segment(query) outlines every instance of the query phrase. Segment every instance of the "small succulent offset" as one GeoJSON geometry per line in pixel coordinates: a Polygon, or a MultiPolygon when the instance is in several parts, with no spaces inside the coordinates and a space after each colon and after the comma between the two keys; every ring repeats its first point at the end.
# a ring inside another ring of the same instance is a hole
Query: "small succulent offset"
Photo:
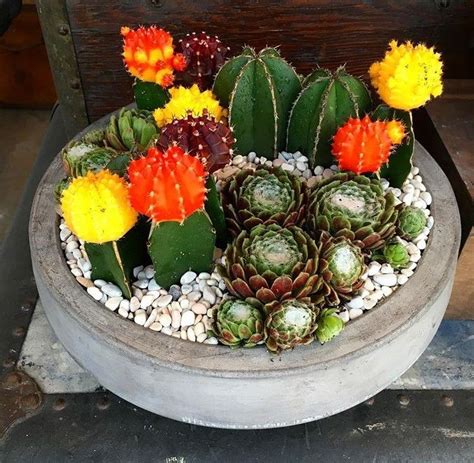
{"type": "Polygon", "coordinates": [[[158,134],[158,132],[151,112],[144,110],[139,110],[122,108],[117,116],[112,115],[105,131],[106,142],[117,151],[129,151],[133,153],[140,153],[146,151],[153,143],[158,134]]]}
{"type": "Polygon", "coordinates": [[[283,302],[275,307],[269,314],[265,322],[265,335],[267,348],[272,352],[278,353],[283,350],[291,349],[299,345],[307,345],[314,341],[314,333],[317,327],[316,320],[318,309],[313,305],[306,302],[291,299],[283,302]]]}
{"type": "Polygon", "coordinates": [[[243,228],[249,230],[260,224],[270,224],[275,223],[285,227],[302,224],[305,218],[308,190],[306,186],[298,177],[279,168],[260,167],[256,170],[245,169],[230,179],[222,188],[222,201],[228,227],[233,235],[237,236],[243,228]]]}
{"type": "Polygon", "coordinates": [[[367,249],[377,249],[382,247],[394,234],[396,230],[395,224],[398,216],[398,211],[395,207],[395,198],[391,192],[385,193],[379,180],[349,173],[340,173],[318,183],[312,193],[308,212],[307,227],[310,232],[318,236],[323,230],[334,236],[345,236],[360,247],[367,249]]]}
{"type": "Polygon", "coordinates": [[[396,241],[392,241],[394,242],[387,243],[382,250],[375,253],[372,257],[372,259],[388,263],[395,269],[401,269],[406,268],[410,261],[410,256],[408,252],[406,247],[401,243],[396,241]]]}
{"type": "Polygon", "coordinates": [[[309,297],[315,302],[322,302],[319,292],[323,282],[318,273],[319,258],[316,244],[304,231],[295,226],[284,228],[276,224],[266,225],[258,225],[250,231],[242,231],[236,239],[227,248],[225,254],[225,265],[219,265],[218,269],[223,278],[230,293],[236,297],[243,298],[254,298],[265,304],[269,311],[279,301],[294,298],[299,299],[309,297]]]}
{"type": "Polygon", "coordinates": [[[408,240],[412,240],[416,238],[423,230],[427,224],[427,218],[424,213],[422,209],[414,206],[406,206],[400,211],[399,215],[397,225],[399,235],[403,238],[408,240]]]}
{"type": "Polygon", "coordinates": [[[64,169],[67,175],[71,177],[76,177],[85,176],[89,172],[98,172],[104,170],[112,159],[117,156],[117,152],[113,149],[108,147],[99,147],[95,145],[85,143],[81,141],[68,144],[61,153],[64,169]]]}
{"type": "Polygon", "coordinates": [[[327,308],[322,311],[317,320],[317,328],[315,334],[319,342],[323,344],[329,341],[342,332],[345,325],[342,319],[336,315],[337,310],[333,308],[327,308]]]}
{"type": "Polygon", "coordinates": [[[197,33],[193,32],[192,34],[187,34],[185,38],[180,39],[176,47],[176,51],[182,54],[185,58],[187,66],[185,71],[178,78],[186,83],[196,83],[202,91],[211,87],[215,75],[221,66],[225,63],[229,48],[223,45],[217,36],[211,36],[204,32],[197,33]]]}
{"type": "Polygon", "coordinates": [[[166,149],[173,145],[179,146],[190,154],[198,157],[205,165],[207,171],[211,173],[225,166],[230,162],[233,151],[234,138],[231,129],[221,121],[218,121],[205,110],[202,116],[193,116],[190,112],[184,119],[175,119],[170,123],[162,127],[160,135],[157,143],[161,148],[166,149]]]}
{"type": "Polygon", "coordinates": [[[261,311],[256,307],[248,302],[242,300],[228,299],[223,301],[217,310],[216,318],[213,331],[218,338],[220,342],[231,347],[254,347],[255,345],[263,343],[263,317],[261,311]]]}
{"type": "Polygon", "coordinates": [[[365,281],[361,278],[366,269],[364,262],[364,257],[359,247],[353,244],[350,240],[343,236],[335,238],[324,232],[320,237],[320,247],[319,251],[320,265],[319,271],[323,279],[322,291],[328,304],[337,305],[340,303],[341,299],[345,300],[350,299],[362,286],[365,281]]]}

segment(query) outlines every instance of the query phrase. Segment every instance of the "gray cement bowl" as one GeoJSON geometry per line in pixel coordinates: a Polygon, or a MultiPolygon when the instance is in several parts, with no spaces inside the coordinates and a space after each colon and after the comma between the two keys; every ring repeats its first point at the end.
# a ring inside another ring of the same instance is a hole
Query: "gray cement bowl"
{"type": "Polygon", "coordinates": [[[415,160],[433,197],[432,212],[435,222],[427,247],[415,273],[406,284],[383,302],[348,325],[343,333],[332,342],[322,346],[317,343],[277,356],[271,355],[263,348],[232,350],[224,346],[212,346],[188,342],[146,329],[122,318],[91,299],[71,274],[65,262],[59,243],[58,223],[53,200],[53,186],[63,175],[60,161],[57,157],[46,173],[36,193],[30,221],[30,242],[34,273],[39,293],[49,321],[59,339],[77,362],[92,373],[104,387],[138,406],[163,416],[194,424],[225,428],[250,429],[288,426],[319,419],[340,412],[365,400],[386,387],[408,369],[418,358],[433,338],[448,304],[452,286],[460,238],[460,225],[456,201],[447,178],[430,156],[421,146],[417,144],[415,160]]]}

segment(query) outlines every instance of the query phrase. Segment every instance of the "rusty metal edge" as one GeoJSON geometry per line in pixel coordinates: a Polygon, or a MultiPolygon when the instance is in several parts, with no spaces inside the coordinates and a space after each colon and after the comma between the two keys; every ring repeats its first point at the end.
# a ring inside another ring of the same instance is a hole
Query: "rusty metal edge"
{"type": "Polygon", "coordinates": [[[88,117],[84,94],[72,36],[70,28],[66,4],[66,0],[38,0],[36,4],[50,64],[63,115],[66,132],[70,138],[88,125],[88,117]]]}

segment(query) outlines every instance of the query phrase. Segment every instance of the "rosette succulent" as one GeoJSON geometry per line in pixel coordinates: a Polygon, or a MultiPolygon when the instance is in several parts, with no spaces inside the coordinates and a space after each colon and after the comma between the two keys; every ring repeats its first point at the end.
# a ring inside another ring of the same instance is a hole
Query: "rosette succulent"
{"type": "Polygon", "coordinates": [[[263,317],[261,311],[256,307],[248,302],[242,300],[228,299],[221,303],[217,311],[216,318],[213,331],[221,343],[233,347],[252,347],[263,342],[263,317]]]}
{"type": "Polygon", "coordinates": [[[238,235],[242,229],[251,230],[255,225],[276,223],[284,227],[295,225],[301,225],[305,218],[306,206],[308,195],[307,187],[298,177],[279,168],[260,167],[256,170],[246,169],[241,171],[224,185],[222,191],[222,201],[228,227],[234,236],[238,235]]]}
{"type": "Polygon", "coordinates": [[[343,320],[336,315],[337,310],[333,308],[328,308],[323,310],[317,320],[317,328],[315,334],[319,342],[323,344],[329,341],[340,333],[344,328],[344,324],[343,320]]]}
{"type": "Polygon", "coordinates": [[[397,224],[398,232],[401,237],[406,239],[411,240],[415,239],[423,230],[426,226],[427,222],[427,218],[424,213],[422,209],[414,206],[406,206],[400,211],[397,224]]]}
{"type": "Polygon", "coordinates": [[[152,144],[157,136],[157,129],[151,112],[144,110],[139,110],[122,108],[117,116],[112,115],[106,128],[105,135],[107,143],[115,149],[119,151],[143,152],[147,150],[152,144]]]}
{"type": "Polygon", "coordinates": [[[390,264],[393,268],[398,269],[406,268],[410,261],[410,256],[406,247],[402,243],[394,241],[386,244],[381,253],[378,253],[371,257],[375,260],[378,260],[390,264]]]}
{"type": "Polygon", "coordinates": [[[64,169],[68,176],[74,177],[85,176],[89,172],[98,172],[106,169],[109,163],[118,153],[113,149],[108,147],[98,147],[92,144],[88,144],[81,142],[72,142],[60,153],[63,161],[64,169]]]}
{"type": "Polygon", "coordinates": [[[323,279],[322,291],[328,304],[338,305],[341,299],[350,299],[352,295],[362,287],[364,281],[361,277],[364,273],[366,269],[363,255],[361,249],[344,236],[334,238],[325,232],[323,232],[320,238],[319,261],[319,273],[323,279]]]}
{"type": "Polygon", "coordinates": [[[346,237],[362,248],[371,249],[377,249],[382,247],[388,239],[394,235],[396,229],[395,225],[399,211],[395,208],[395,198],[391,192],[385,193],[379,180],[349,173],[340,173],[318,183],[312,192],[308,214],[308,229],[318,236],[323,230],[334,236],[342,236],[346,237]]]}
{"type": "Polygon", "coordinates": [[[301,301],[290,299],[279,304],[268,316],[265,322],[265,331],[266,345],[269,350],[273,352],[294,348],[298,345],[307,345],[315,339],[313,334],[316,329],[317,308],[312,304],[301,301]]]}
{"type": "Polygon", "coordinates": [[[307,233],[295,226],[284,228],[276,224],[269,225],[258,225],[250,231],[242,231],[232,244],[228,246],[225,253],[225,265],[219,265],[218,269],[222,276],[230,293],[236,297],[243,298],[254,298],[258,300],[271,310],[276,302],[292,298],[304,298],[309,297],[315,302],[319,302],[323,299],[318,295],[323,282],[319,276],[318,269],[319,260],[317,246],[307,233]]]}

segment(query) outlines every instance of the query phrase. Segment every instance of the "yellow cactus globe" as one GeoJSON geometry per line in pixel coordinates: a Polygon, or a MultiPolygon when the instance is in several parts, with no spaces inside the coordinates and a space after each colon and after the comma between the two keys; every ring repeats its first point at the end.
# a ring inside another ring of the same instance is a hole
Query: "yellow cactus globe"
{"type": "Polygon", "coordinates": [[[190,113],[196,117],[202,116],[206,110],[209,115],[214,117],[217,121],[227,114],[224,109],[219,105],[219,102],[212,92],[208,90],[201,92],[195,83],[192,87],[186,88],[181,86],[171,88],[169,91],[171,97],[169,101],[163,108],[159,108],[154,111],[154,117],[158,126],[160,128],[176,119],[181,119],[186,117],[190,113]]]}
{"type": "Polygon", "coordinates": [[[61,208],[66,224],[75,235],[86,242],[99,244],[120,239],[133,227],[137,220],[138,214],[131,206],[128,194],[128,186],[123,179],[107,170],[96,173],[88,172],[86,176],[75,178],[61,196],[61,208]]]}
{"type": "Polygon", "coordinates": [[[443,64],[440,58],[440,54],[435,52],[433,47],[429,48],[422,44],[414,45],[409,41],[400,45],[395,41],[391,41],[389,45],[390,49],[386,52],[383,60],[372,64],[369,71],[372,84],[377,91],[381,99],[388,105],[394,108],[408,111],[423,105],[433,97],[441,95],[443,89],[442,80],[442,68],[443,64]]]}

